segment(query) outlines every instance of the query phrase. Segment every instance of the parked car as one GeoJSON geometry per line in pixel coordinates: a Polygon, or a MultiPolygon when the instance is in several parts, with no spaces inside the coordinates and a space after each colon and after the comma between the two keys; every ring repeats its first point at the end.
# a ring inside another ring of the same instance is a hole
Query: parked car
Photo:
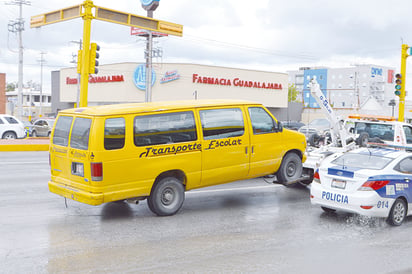
{"type": "Polygon", "coordinates": [[[399,150],[383,148],[360,148],[346,153],[336,154],[325,159],[321,164],[318,170],[315,172],[310,195],[312,204],[320,205],[323,210],[327,212],[332,212],[336,210],[341,210],[367,216],[387,218],[387,222],[392,225],[397,226],[401,225],[407,215],[412,215],[412,153],[399,150]]]}
{"type": "Polygon", "coordinates": [[[305,126],[305,124],[301,122],[295,121],[281,121],[283,127],[289,129],[297,131],[298,130],[303,126],[305,126]]]}
{"type": "Polygon", "coordinates": [[[308,125],[300,127],[298,131],[304,134],[305,134],[306,137],[310,146],[317,146],[321,143],[327,143],[328,137],[330,140],[330,131],[331,125],[329,119],[320,118],[319,119],[315,119],[311,121],[308,125]]]}
{"type": "Polygon", "coordinates": [[[35,137],[46,137],[50,136],[53,126],[55,119],[38,119],[34,121],[33,126],[32,136],[35,137]]]}
{"type": "Polygon", "coordinates": [[[25,133],[26,131],[25,135],[31,137],[32,135],[33,128],[33,124],[29,121],[23,121],[23,123],[25,127],[25,133]]]}
{"type": "Polygon", "coordinates": [[[23,138],[26,136],[25,133],[25,129],[24,124],[15,117],[10,115],[2,114],[0,114],[0,137],[3,139],[10,139],[23,138]]]}

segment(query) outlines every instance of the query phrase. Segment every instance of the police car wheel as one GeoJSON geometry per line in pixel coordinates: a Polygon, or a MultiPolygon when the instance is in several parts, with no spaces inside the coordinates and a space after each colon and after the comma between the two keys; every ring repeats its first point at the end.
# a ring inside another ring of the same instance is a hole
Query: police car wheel
{"type": "Polygon", "coordinates": [[[337,212],[335,211],[337,210],[333,209],[327,207],[321,206],[322,210],[327,213],[332,213],[337,212]]]}
{"type": "Polygon", "coordinates": [[[282,161],[281,165],[278,172],[277,173],[277,178],[280,183],[285,183],[299,179],[301,177],[303,168],[302,165],[302,161],[300,157],[296,154],[294,153],[288,153],[284,158],[282,161]]]}
{"type": "Polygon", "coordinates": [[[387,220],[390,225],[396,226],[400,226],[403,222],[405,219],[407,211],[407,209],[405,201],[403,199],[397,198],[399,199],[396,199],[391,209],[387,220]]]}
{"type": "Polygon", "coordinates": [[[166,177],[157,182],[153,188],[151,194],[148,198],[148,206],[151,211],[159,216],[167,216],[174,215],[181,207],[183,203],[185,196],[184,187],[182,183],[177,179],[173,177],[166,177]]]}

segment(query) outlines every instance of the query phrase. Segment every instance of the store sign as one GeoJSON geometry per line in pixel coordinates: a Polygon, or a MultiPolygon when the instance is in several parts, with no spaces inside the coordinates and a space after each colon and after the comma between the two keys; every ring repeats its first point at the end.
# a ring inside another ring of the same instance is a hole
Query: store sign
{"type": "MultiPolygon", "coordinates": [[[[143,63],[142,65],[139,65],[136,69],[133,76],[133,81],[136,87],[141,90],[146,90],[146,67],[143,63]]],[[[151,85],[153,86],[156,80],[156,74],[154,70],[152,68],[152,78],[151,85]]]]}
{"type": "MultiPolygon", "coordinates": [[[[89,75],[89,83],[99,83],[118,82],[124,82],[124,76],[122,75],[101,76],[95,76],[89,75]]],[[[66,77],[66,83],[67,85],[76,84],[78,83],[77,78],[74,78],[66,77]]]]}
{"type": "Polygon", "coordinates": [[[193,74],[193,75],[192,79],[193,83],[203,84],[216,85],[230,86],[241,87],[251,88],[268,89],[283,89],[282,84],[278,83],[265,82],[255,81],[246,80],[238,78],[228,79],[229,78],[209,77],[200,76],[197,74],[193,74]]]}
{"type": "Polygon", "coordinates": [[[161,78],[160,82],[161,84],[170,82],[176,80],[180,79],[180,75],[177,70],[172,70],[174,71],[167,71],[163,77],[161,78]]]}
{"type": "Polygon", "coordinates": [[[380,76],[384,75],[383,74],[383,69],[379,68],[373,68],[372,66],[371,71],[371,77],[380,76]]]}

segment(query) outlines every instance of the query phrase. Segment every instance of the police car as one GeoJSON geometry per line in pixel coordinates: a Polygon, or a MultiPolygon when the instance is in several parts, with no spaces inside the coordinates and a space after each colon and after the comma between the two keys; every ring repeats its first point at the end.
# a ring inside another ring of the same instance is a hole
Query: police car
{"type": "Polygon", "coordinates": [[[412,209],[408,210],[412,205],[412,153],[404,151],[387,148],[360,148],[349,152],[332,155],[323,161],[320,166],[315,172],[310,195],[312,204],[321,206],[324,211],[329,212],[341,210],[367,216],[376,217],[386,217],[388,223],[395,226],[401,225],[407,216],[412,214],[412,209]]]}

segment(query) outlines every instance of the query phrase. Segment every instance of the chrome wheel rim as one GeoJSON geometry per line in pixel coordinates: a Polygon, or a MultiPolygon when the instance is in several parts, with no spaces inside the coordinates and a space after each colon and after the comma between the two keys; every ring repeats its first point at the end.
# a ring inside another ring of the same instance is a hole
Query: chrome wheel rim
{"type": "Polygon", "coordinates": [[[405,214],[405,208],[403,204],[399,202],[399,203],[396,204],[394,208],[393,215],[394,222],[399,224],[400,223],[403,221],[405,214]]]}

